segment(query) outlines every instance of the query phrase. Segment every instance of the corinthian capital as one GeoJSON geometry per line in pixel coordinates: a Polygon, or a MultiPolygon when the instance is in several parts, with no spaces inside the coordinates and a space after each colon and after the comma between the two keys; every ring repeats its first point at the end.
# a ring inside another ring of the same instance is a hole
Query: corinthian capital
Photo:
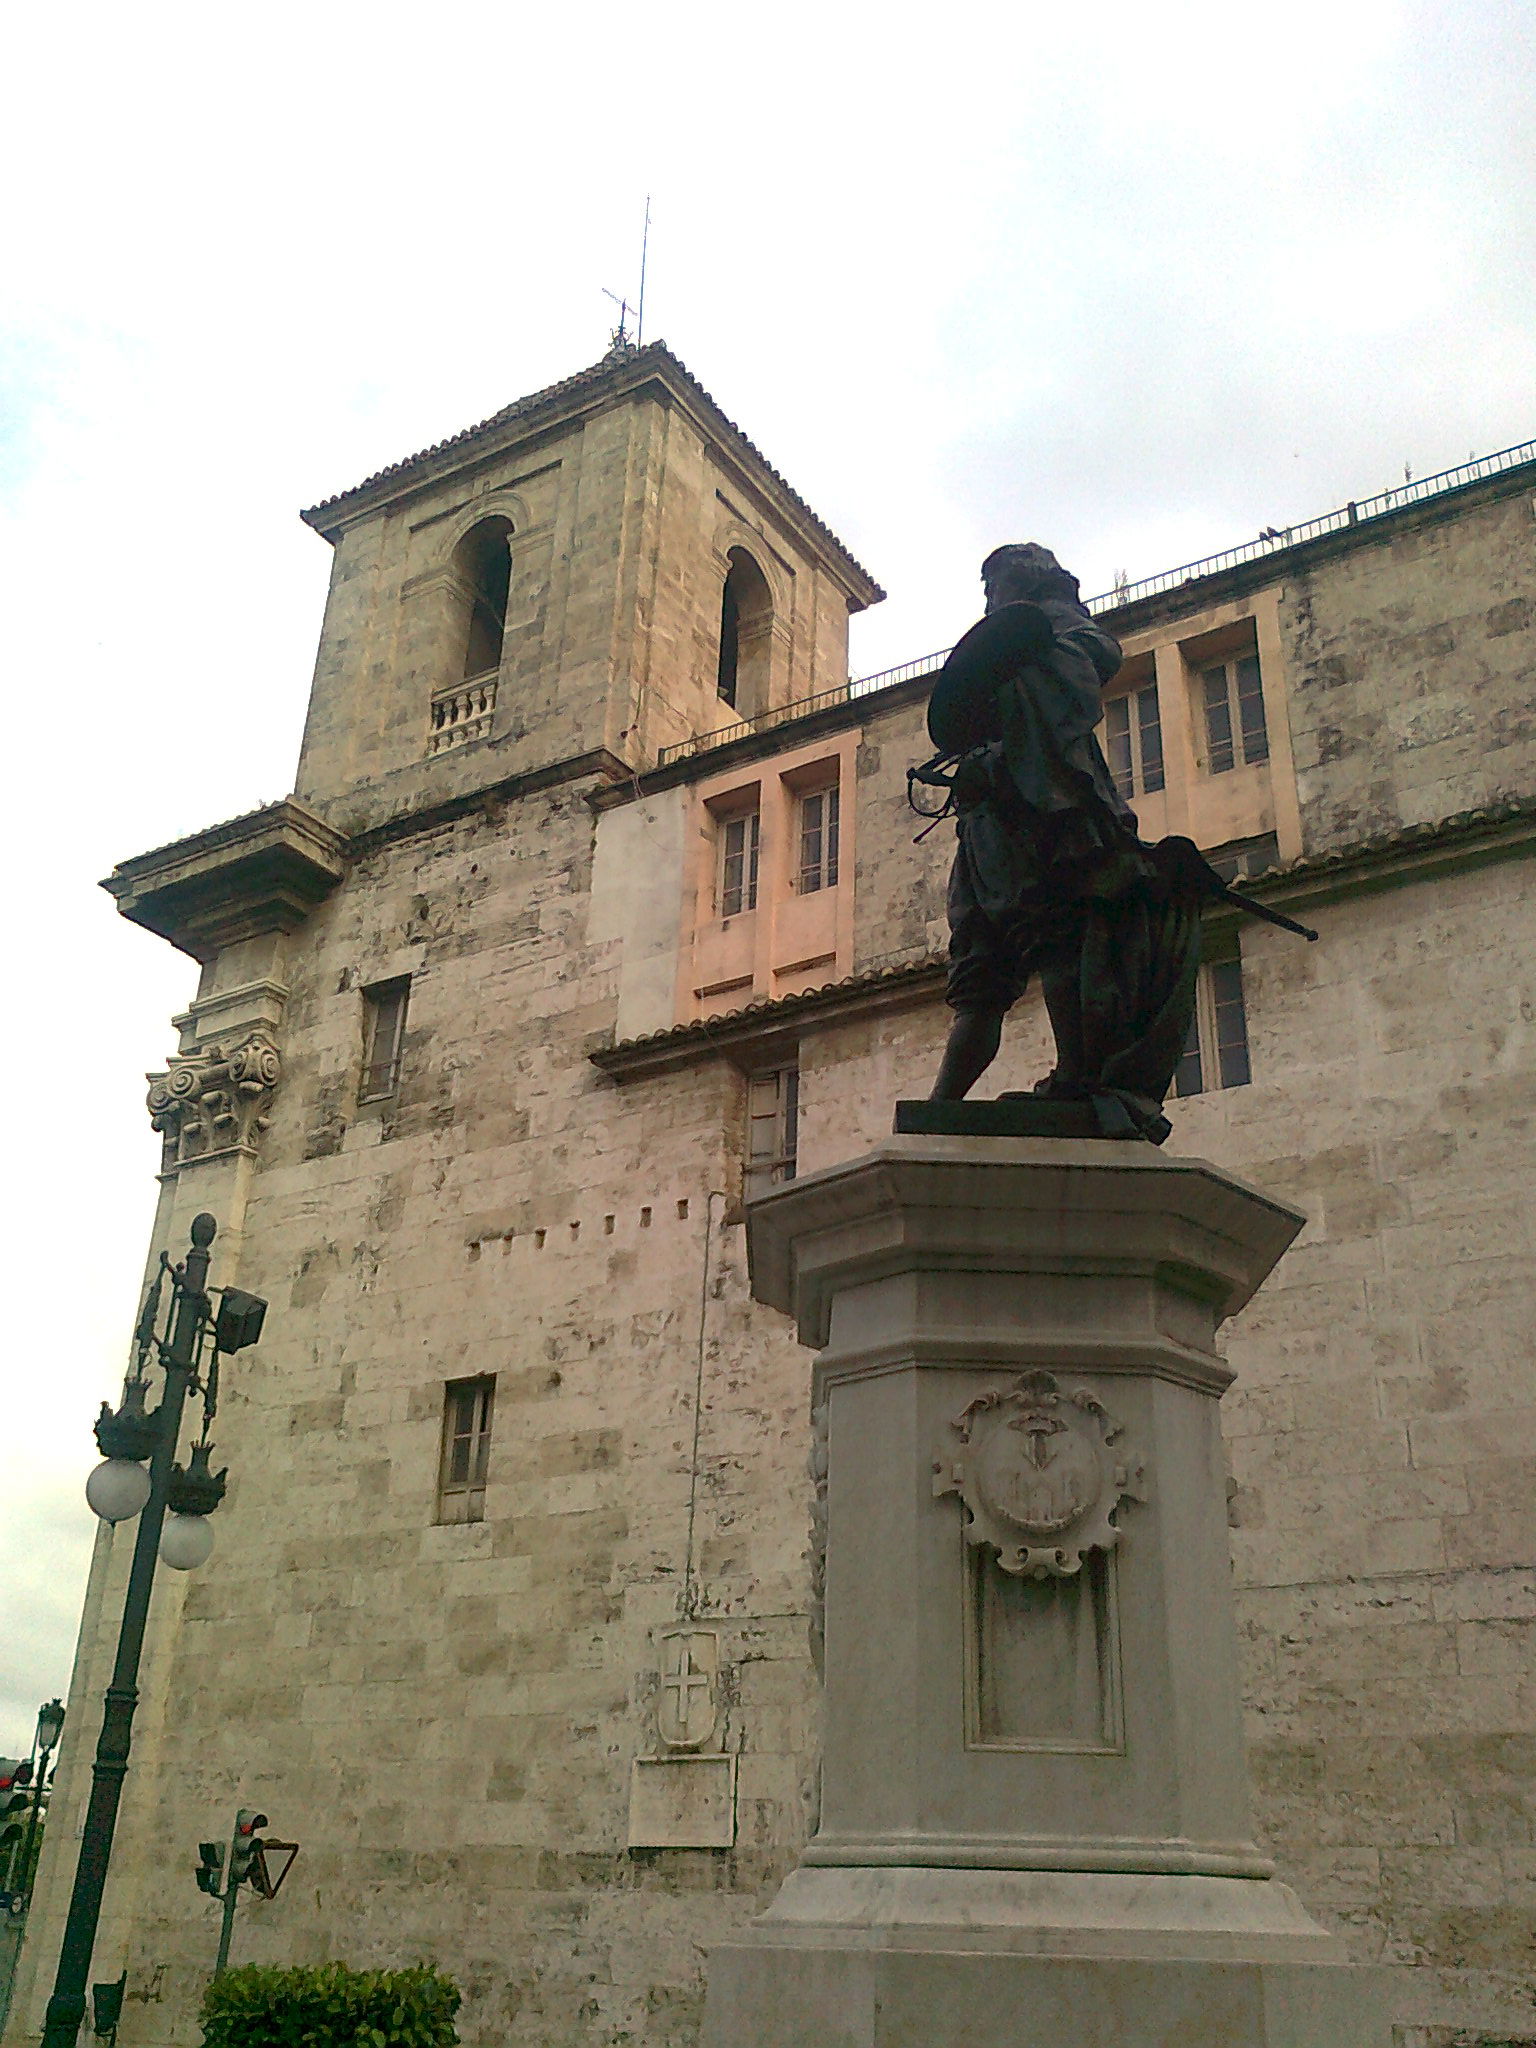
{"type": "Polygon", "coordinates": [[[257,1029],[238,1041],[206,1044],[190,1055],[173,1057],[167,1073],[150,1076],[147,1104],[153,1126],[164,1138],[164,1170],[171,1173],[194,1162],[238,1152],[254,1153],[269,1121],[269,1108],[282,1071],[279,1050],[269,1034],[257,1029]]]}

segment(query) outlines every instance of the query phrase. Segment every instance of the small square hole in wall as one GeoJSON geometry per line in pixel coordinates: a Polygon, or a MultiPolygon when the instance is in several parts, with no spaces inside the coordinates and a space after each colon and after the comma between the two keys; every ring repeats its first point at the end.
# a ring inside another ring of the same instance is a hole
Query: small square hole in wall
{"type": "Polygon", "coordinates": [[[604,1216],[604,1233],[610,1235],[614,1233],[615,1225],[615,1217],[612,1213],[604,1216]]]}
{"type": "Polygon", "coordinates": [[[677,1201],[677,1215],[680,1220],[686,1220],[689,1214],[689,1203],[688,1198],[682,1198],[677,1201]]]}
{"type": "Polygon", "coordinates": [[[547,1233],[545,1229],[537,1228],[534,1233],[535,1248],[542,1250],[545,1246],[547,1233]]]}
{"type": "Polygon", "coordinates": [[[642,1206],[639,1218],[641,1228],[649,1228],[652,1220],[652,1211],[650,1206],[642,1206]]]}

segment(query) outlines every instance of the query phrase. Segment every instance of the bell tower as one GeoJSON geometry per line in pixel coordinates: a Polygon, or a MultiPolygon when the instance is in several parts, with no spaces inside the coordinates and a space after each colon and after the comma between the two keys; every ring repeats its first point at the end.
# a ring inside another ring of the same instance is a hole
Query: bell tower
{"type": "Polygon", "coordinates": [[[847,619],[884,593],[662,343],[618,346],[599,363],[398,464],[303,514],[336,551],[298,777],[300,801],[352,828],[495,783],[579,764],[618,775],[652,767],[662,749],[836,688],[847,680],[847,619]]]}

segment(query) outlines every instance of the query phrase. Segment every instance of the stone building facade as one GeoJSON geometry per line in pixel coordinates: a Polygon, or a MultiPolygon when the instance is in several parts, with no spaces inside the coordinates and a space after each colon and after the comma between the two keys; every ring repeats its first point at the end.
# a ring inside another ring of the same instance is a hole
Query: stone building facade
{"type": "MultiPolygon", "coordinates": [[[[817,1802],[817,1683],[810,1643],[809,1355],[747,1289],[742,1204],[757,1186],[849,1156],[889,1130],[892,1099],[925,1090],[941,1044],[947,826],[914,844],[904,770],[922,758],[929,670],[848,686],[846,620],[880,590],[664,347],[618,354],[307,514],[336,559],[294,798],[122,865],[108,882],[124,913],[193,956],[201,977],[150,1105],[166,1149],[153,1253],[181,1247],[196,1211],[220,1218],[215,1277],[271,1299],[266,1337],[228,1370],[216,1437],[232,1476],[211,1562],[186,1579],[162,1572],[96,1977],[129,1972],[123,2048],[191,2043],[218,1912],[192,1885],[195,1844],[252,1804],[304,1847],[280,1899],[241,1907],[235,1959],[438,1960],[463,1983],[471,2048],[682,2048],[695,2041],[708,1943],[753,1914],[797,1855],[817,1802]]],[[[1264,897],[1321,928],[1319,944],[1215,916],[1172,1139],[1306,1208],[1307,1231],[1228,1338],[1239,1381],[1224,1401],[1256,1814],[1283,1872],[1363,1957],[1388,1962],[1405,2045],[1536,2038],[1536,1584],[1533,1163],[1536,448],[1123,592],[1096,607],[1126,648],[1105,744],[1149,834],[1187,830],[1264,897]]],[[[130,1543],[102,1536],[86,1602],[57,1808],[81,1807],[130,1543]]],[[[73,1864],[71,1828],[52,1829],[8,2043],[36,2039],[73,1864]]],[[[1012,1019],[996,1085],[1024,1087],[1048,1065],[1044,1019],[1031,1003],[1012,1019]]]]}

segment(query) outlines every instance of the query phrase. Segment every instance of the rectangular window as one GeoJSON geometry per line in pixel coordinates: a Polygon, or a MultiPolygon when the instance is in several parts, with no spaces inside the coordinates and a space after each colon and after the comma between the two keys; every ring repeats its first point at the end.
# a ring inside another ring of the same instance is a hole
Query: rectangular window
{"type": "Polygon", "coordinates": [[[1156,683],[1151,684],[1111,699],[1105,707],[1106,753],[1115,784],[1125,798],[1162,790],[1165,782],[1159,706],[1156,683]]]}
{"type": "Polygon", "coordinates": [[[800,801],[799,857],[797,875],[797,890],[803,894],[833,888],[838,884],[840,789],[835,785],[805,794],[800,801]]]}
{"type": "Polygon", "coordinates": [[[794,1064],[750,1075],[747,1085],[748,1103],[747,1153],[743,1191],[748,1200],[795,1178],[798,1129],[798,1068],[794,1064]]]}
{"type": "Polygon", "coordinates": [[[363,1077],[358,1100],[364,1102],[386,1099],[397,1094],[409,991],[409,976],[366,988],[363,992],[365,1012],[363,1077]]]}
{"type": "Polygon", "coordinates": [[[718,893],[719,917],[728,918],[754,909],[757,903],[760,832],[760,812],[755,810],[723,820],[720,829],[720,868],[718,893]]]}
{"type": "Polygon", "coordinates": [[[1211,774],[1227,772],[1239,765],[1251,765],[1268,760],[1267,729],[1259,663],[1256,655],[1244,655],[1201,670],[1200,678],[1204,703],[1207,767],[1211,774]]]}
{"type": "Polygon", "coordinates": [[[1173,1091],[1180,1097],[1218,1088],[1226,1089],[1246,1085],[1252,1081],[1240,960],[1235,958],[1202,966],[1198,980],[1196,1008],[1185,1047],[1174,1076],[1173,1091]]]}
{"type": "Polygon", "coordinates": [[[483,1521],[485,1492],[495,1380],[493,1375],[447,1383],[445,1393],[438,1491],[438,1521],[443,1524],[483,1521]]]}

